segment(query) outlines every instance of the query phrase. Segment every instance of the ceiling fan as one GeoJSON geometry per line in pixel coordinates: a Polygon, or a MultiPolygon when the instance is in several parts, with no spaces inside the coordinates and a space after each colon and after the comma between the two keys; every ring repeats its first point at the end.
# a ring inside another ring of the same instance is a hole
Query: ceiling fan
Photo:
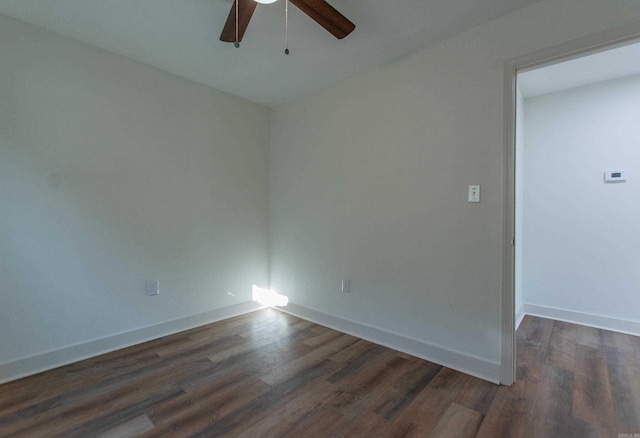
{"type": "MultiPolygon", "coordinates": [[[[338,39],[342,39],[351,33],[355,29],[355,25],[338,11],[334,8],[325,0],[288,0],[338,39]]],[[[252,16],[258,3],[272,3],[277,0],[236,0],[233,4],[222,32],[219,39],[224,42],[239,43],[242,39],[252,16]]]]}

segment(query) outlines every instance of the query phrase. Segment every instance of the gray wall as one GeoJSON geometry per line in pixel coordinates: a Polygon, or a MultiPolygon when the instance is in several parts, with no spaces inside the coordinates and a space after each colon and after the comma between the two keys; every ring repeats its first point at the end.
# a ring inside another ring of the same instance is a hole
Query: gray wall
{"type": "Polygon", "coordinates": [[[1,251],[0,364],[216,309],[224,309],[250,300],[251,286],[267,284],[270,264],[271,288],[290,297],[293,310],[307,309],[322,323],[349,324],[358,334],[495,381],[500,367],[503,188],[503,61],[640,19],[640,3],[623,0],[551,0],[540,3],[270,111],[121,57],[0,17],[0,203],[0,235],[1,251]],[[151,298],[143,296],[144,280],[160,279],[162,295],[151,298]],[[467,204],[467,185],[482,184],[482,203],[467,204]],[[342,277],[352,279],[350,294],[339,292],[342,277]]]}
{"type": "Polygon", "coordinates": [[[503,70],[505,61],[640,18],[640,3],[624,1],[560,0],[540,3],[457,36],[273,110],[271,128],[271,286],[289,298],[293,304],[315,311],[317,319],[353,328],[360,335],[376,340],[390,332],[413,343],[413,352],[496,381],[499,375],[501,344],[501,257],[504,177],[503,70]],[[482,203],[467,204],[467,185],[482,185],[482,203]],[[339,291],[343,276],[352,280],[350,294],[339,291]]]}
{"type": "Polygon", "coordinates": [[[251,300],[251,286],[268,284],[268,173],[269,109],[0,15],[0,255],[0,364],[251,300]],[[162,294],[153,298],[144,295],[145,280],[159,279],[162,294]]]}

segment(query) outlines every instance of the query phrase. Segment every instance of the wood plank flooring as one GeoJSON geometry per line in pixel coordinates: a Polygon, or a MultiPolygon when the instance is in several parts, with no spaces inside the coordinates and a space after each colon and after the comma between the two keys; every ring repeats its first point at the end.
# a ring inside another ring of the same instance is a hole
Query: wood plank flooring
{"type": "Polygon", "coordinates": [[[611,437],[640,435],[640,339],[636,337],[527,316],[517,334],[518,381],[511,387],[499,386],[270,309],[216,323],[66,366],[0,386],[0,437],[316,437],[611,437]]]}

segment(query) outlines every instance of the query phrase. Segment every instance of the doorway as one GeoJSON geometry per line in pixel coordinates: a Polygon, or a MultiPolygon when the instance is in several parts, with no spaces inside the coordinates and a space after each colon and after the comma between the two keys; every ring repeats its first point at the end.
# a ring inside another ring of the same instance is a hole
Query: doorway
{"type": "Polygon", "coordinates": [[[640,236],[637,232],[640,210],[636,193],[640,192],[640,182],[631,176],[640,173],[640,128],[637,122],[640,115],[640,43],[635,43],[517,74],[515,181],[515,218],[516,224],[515,275],[516,329],[525,314],[639,335],[640,326],[634,310],[640,307],[635,287],[640,281],[640,271],[634,268],[640,260],[640,236]]]}
{"type": "Polygon", "coordinates": [[[515,332],[517,325],[524,313],[523,298],[520,294],[522,290],[522,274],[523,246],[520,241],[523,234],[522,223],[521,211],[517,212],[522,206],[521,198],[516,199],[517,192],[521,187],[520,183],[516,188],[516,174],[519,179],[523,172],[522,163],[516,160],[520,132],[517,127],[524,120],[518,120],[518,100],[521,104],[525,96],[518,97],[518,89],[516,80],[519,75],[574,60],[624,47],[640,41],[640,31],[636,28],[627,28],[592,36],[517,59],[505,64],[504,76],[505,83],[505,171],[507,183],[505,187],[505,205],[503,250],[503,304],[502,371],[501,382],[508,385],[516,381],[515,332]]]}

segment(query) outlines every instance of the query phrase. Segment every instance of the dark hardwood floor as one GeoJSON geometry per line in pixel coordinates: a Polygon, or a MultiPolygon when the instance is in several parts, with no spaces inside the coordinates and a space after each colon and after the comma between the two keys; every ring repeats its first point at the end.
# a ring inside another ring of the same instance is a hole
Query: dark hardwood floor
{"type": "Polygon", "coordinates": [[[499,386],[270,309],[266,309],[76,363],[0,386],[0,437],[187,437],[567,437],[625,437],[640,433],[640,338],[528,316],[517,333],[518,381],[511,387],[499,386]]]}

